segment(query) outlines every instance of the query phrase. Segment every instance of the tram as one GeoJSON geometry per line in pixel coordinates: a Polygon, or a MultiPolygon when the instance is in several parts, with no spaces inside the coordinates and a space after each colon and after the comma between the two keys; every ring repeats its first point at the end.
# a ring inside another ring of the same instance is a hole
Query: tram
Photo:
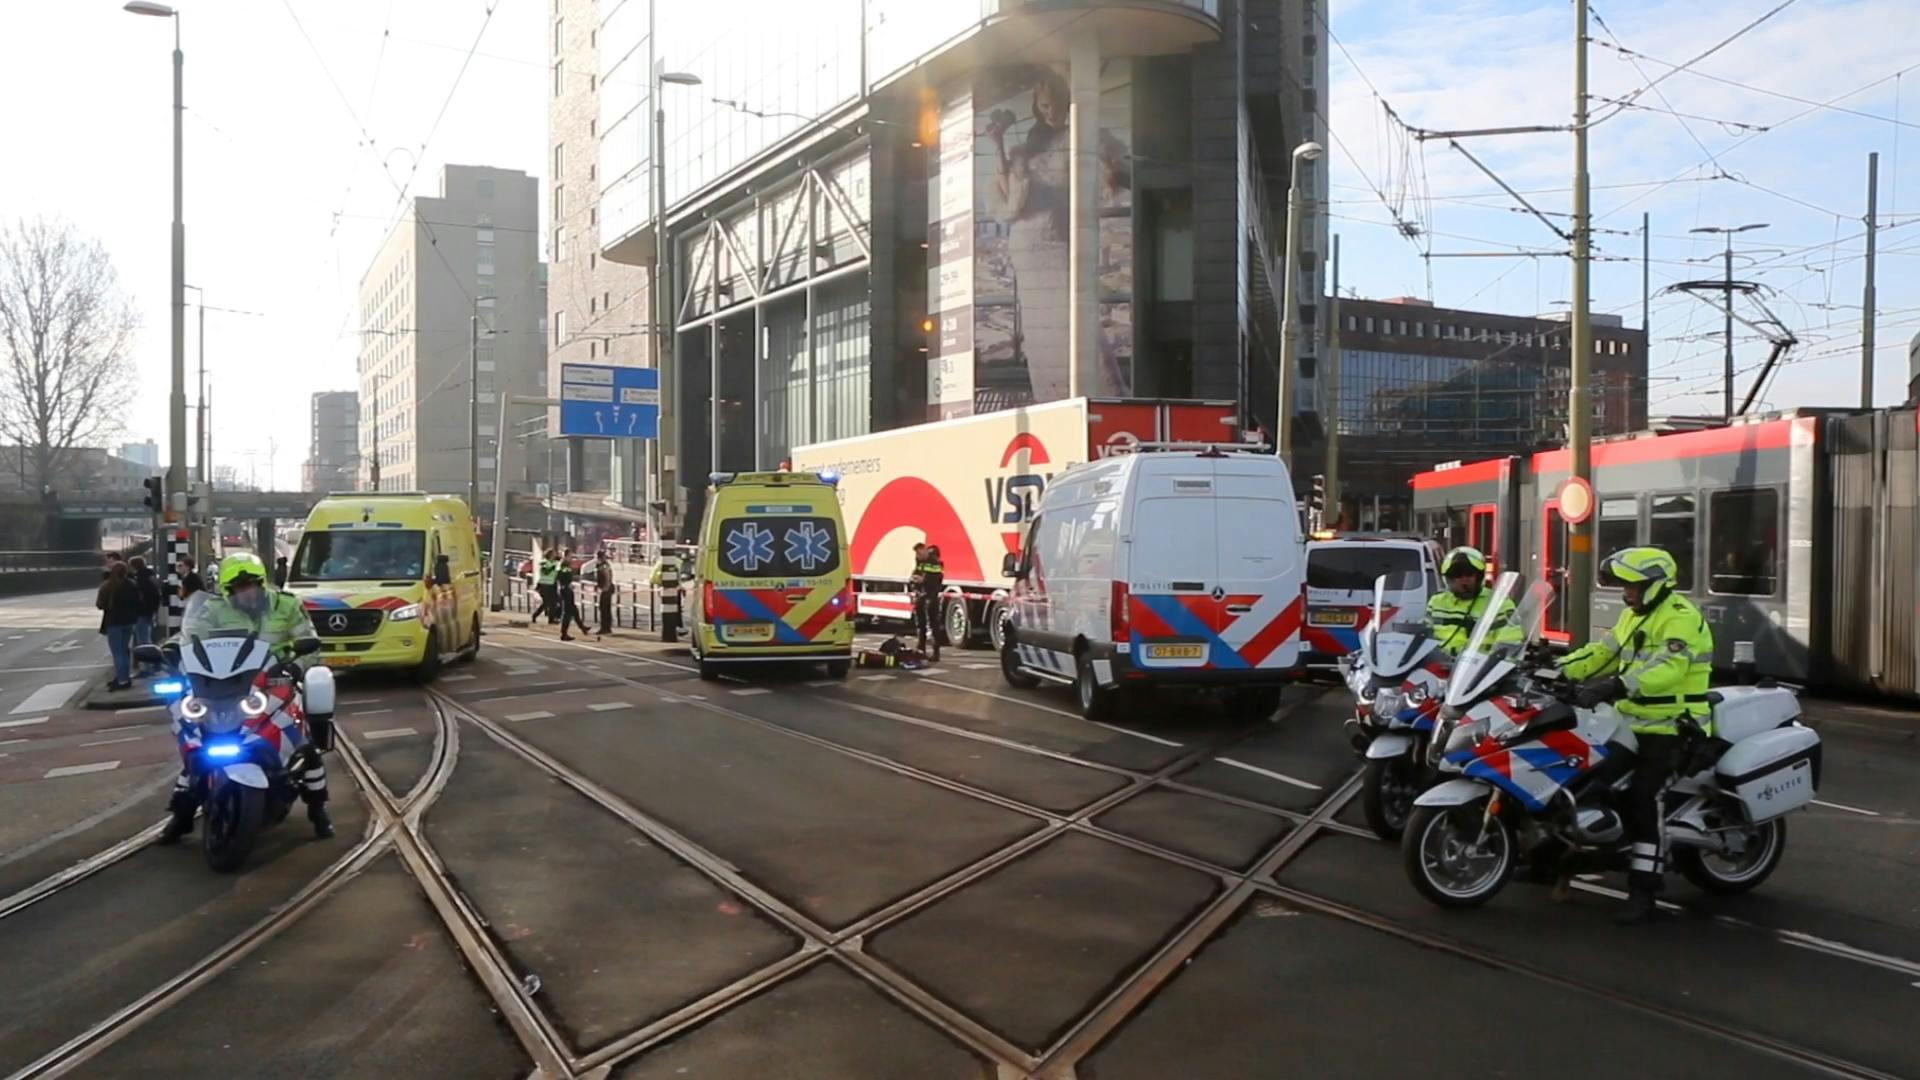
{"type": "MultiPolygon", "coordinates": [[[[1742,418],[1729,425],[1672,433],[1648,432],[1596,440],[1592,447],[1596,564],[1612,551],[1635,545],[1663,546],[1680,564],[1679,588],[1701,608],[1713,627],[1719,669],[1751,658],[1757,674],[1793,683],[1912,698],[1920,695],[1920,639],[1915,579],[1920,578],[1920,466],[1915,408],[1868,411],[1799,409],[1742,418]]],[[[1413,478],[1413,511],[1420,531],[1449,545],[1469,542],[1487,552],[1497,565],[1550,579],[1566,595],[1569,532],[1557,496],[1570,473],[1569,451],[1559,449],[1488,460],[1446,463],[1413,478]]],[[[1603,633],[1621,613],[1621,592],[1594,583],[1590,632],[1603,633]]],[[[1570,641],[1564,600],[1555,600],[1544,631],[1552,640],[1570,641]]]]}

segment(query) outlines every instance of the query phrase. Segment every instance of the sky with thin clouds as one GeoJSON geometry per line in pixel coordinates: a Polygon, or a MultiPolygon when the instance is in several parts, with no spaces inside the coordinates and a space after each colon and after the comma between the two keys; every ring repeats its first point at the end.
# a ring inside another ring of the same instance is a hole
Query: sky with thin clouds
{"type": "MultiPolygon", "coordinates": [[[[481,0],[179,0],[185,56],[187,280],[206,289],[206,361],[214,406],[213,460],[277,489],[297,488],[308,445],[311,392],[355,388],[358,281],[398,213],[400,185],[411,194],[437,195],[440,167],[448,162],[521,169],[544,178],[549,73],[547,0],[501,0],[489,20],[481,0]],[[485,21],[485,32],[455,90],[455,78],[485,21]]],[[[118,0],[0,0],[0,100],[7,100],[4,165],[0,165],[0,214],[59,214],[104,241],[145,320],[136,357],[140,393],[127,420],[130,438],[155,438],[166,453],[168,420],[171,28],[166,20],[124,13],[118,0]]],[[[189,398],[197,355],[195,293],[188,292],[189,398]]],[[[427,332],[465,338],[465,320],[427,332]]]]}
{"type": "MultiPolygon", "coordinates": [[[[1652,291],[1649,390],[1654,415],[1719,412],[1723,366],[1723,318],[1707,302],[1669,289],[1677,282],[1722,276],[1724,237],[1690,233],[1695,227],[1768,225],[1736,238],[1735,278],[1762,284],[1765,303],[1800,341],[1761,398],[1770,407],[1858,404],[1867,153],[1880,153],[1876,401],[1884,406],[1905,400],[1908,346],[1920,325],[1920,31],[1911,0],[1798,0],[1685,71],[1669,74],[1776,6],[1778,1],[1692,3],[1601,0],[1591,5],[1590,93],[1639,106],[1622,110],[1596,99],[1590,153],[1598,262],[1593,267],[1593,308],[1641,324],[1641,213],[1650,214],[1652,291]]],[[[1563,257],[1422,258],[1431,253],[1565,250],[1565,243],[1443,139],[1412,140],[1386,112],[1427,131],[1571,123],[1575,10],[1570,3],[1515,0],[1350,0],[1333,8],[1332,122],[1346,148],[1332,147],[1334,230],[1342,236],[1342,287],[1370,297],[1429,294],[1440,304],[1521,314],[1553,311],[1570,297],[1570,262],[1563,257]],[[1417,244],[1393,226],[1396,217],[1426,232],[1417,244]]],[[[1564,230],[1571,207],[1572,135],[1551,133],[1468,139],[1461,144],[1564,230]]],[[[1770,346],[1736,324],[1736,397],[1744,397],[1770,346]]],[[[1759,318],[1743,301],[1736,312],[1759,318]]]]}
{"type": "MultiPolygon", "coordinates": [[[[524,169],[544,182],[550,85],[547,0],[450,0],[180,0],[186,53],[188,280],[207,290],[207,369],[215,387],[214,458],[274,487],[296,486],[307,446],[309,393],[355,386],[357,280],[399,211],[399,191],[433,195],[446,162],[524,169]]],[[[1768,286],[1767,304],[1802,341],[1764,397],[1774,408],[1857,401],[1866,153],[1881,152],[1878,401],[1904,398],[1908,346],[1920,319],[1920,25],[1908,0],[1801,0],[1656,88],[1591,131],[1597,246],[1593,307],[1640,321],[1640,213],[1652,217],[1652,401],[1656,415],[1718,409],[1721,316],[1668,285],[1719,274],[1721,238],[1690,235],[1695,226],[1769,224],[1740,238],[1737,274],[1768,286]]],[[[1428,130],[1569,122],[1573,8],[1560,0],[1336,0],[1332,9],[1332,225],[1343,241],[1343,287],[1364,296],[1427,295],[1446,305],[1522,314],[1551,310],[1570,293],[1565,258],[1422,258],[1422,252],[1553,251],[1563,243],[1444,142],[1400,138],[1381,101],[1408,123],[1428,130]],[[1424,232],[1411,242],[1392,225],[1396,215],[1424,232]]],[[[167,441],[170,26],[123,12],[116,0],[0,0],[0,99],[7,102],[0,213],[62,215],[106,243],[144,318],[129,435],[167,441]]],[[[1600,2],[1593,37],[1637,54],[1596,45],[1591,59],[1594,94],[1618,99],[1739,30],[1773,3],[1600,2]]],[[[1549,215],[1570,210],[1571,136],[1560,133],[1470,140],[1469,150],[1549,215]]],[[[1768,347],[1742,330],[1737,356],[1742,394],[1768,347]]],[[[463,336],[465,325],[425,330],[463,336]]]]}

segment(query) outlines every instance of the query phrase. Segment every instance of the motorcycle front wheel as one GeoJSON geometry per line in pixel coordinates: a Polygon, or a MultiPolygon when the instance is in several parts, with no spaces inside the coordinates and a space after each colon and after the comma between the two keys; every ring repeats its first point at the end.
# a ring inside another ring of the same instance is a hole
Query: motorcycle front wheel
{"type": "Polygon", "coordinates": [[[1396,841],[1401,838],[1420,788],[1416,776],[1418,769],[1413,753],[1394,758],[1370,759],[1366,765],[1361,792],[1363,815],[1370,829],[1383,840],[1396,841]]]}
{"type": "Polygon", "coordinates": [[[1689,847],[1680,847],[1673,851],[1673,859],[1687,880],[1704,891],[1726,895],[1743,893],[1757,887],[1769,877],[1783,857],[1786,840],[1786,823],[1784,818],[1775,818],[1752,827],[1746,834],[1746,849],[1738,856],[1689,847]]]}
{"type": "Polygon", "coordinates": [[[1485,802],[1479,800],[1458,806],[1415,806],[1408,819],[1403,838],[1403,867],[1413,885],[1426,899],[1442,907],[1461,908],[1481,905],[1499,892],[1511,877],[1515,866],[1514,839],[1510,827],[1500,819],[1485,821],[1485,802]]]}
{"type": "Polygon", "coordinates": [[[207,863],[214,871],[224,873],[235,871],[245,862],[261,829],[265,814],[266,791],[242,784],[228,783],[212,795],[206,808],[203,847],[207,863]]]}

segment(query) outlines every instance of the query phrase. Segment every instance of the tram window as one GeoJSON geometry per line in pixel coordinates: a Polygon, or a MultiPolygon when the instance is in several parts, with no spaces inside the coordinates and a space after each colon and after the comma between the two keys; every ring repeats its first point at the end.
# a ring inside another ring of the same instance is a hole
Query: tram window
{"type": "Polygon", "coordinates": [[[1635,545],[1637,540],[1639,504],[1636,498],[1610,498],[1602,500],[1597,528],[1597,548],[1596,573],[1604,563],[1604,559],[1615,552],[1635,545]]]}
{"type": "Polygon", "coordinates": [[[1667,494],[1653,496],[1650,520],[1649,545],[1666,550],[1677,561],[1679,573],[1677,587],[1682,592],[1691,591],[1693,583],[1694,553],[1696,532],[1695,499],[1691,494],[1667,494]]]}
{"type": "Polygon", "coordinates": [[[1720,594],[1766,596],[1776,593],[1778,581],[1778,492],[1770,488],[1721,490],[1710,494],[1709,591],[1720,594]]]}

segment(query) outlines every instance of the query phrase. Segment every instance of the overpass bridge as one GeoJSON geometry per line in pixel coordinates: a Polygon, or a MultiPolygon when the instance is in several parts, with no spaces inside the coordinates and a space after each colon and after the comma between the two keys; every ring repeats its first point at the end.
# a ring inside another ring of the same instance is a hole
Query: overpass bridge
{"type": "MultiPolygon", "coordinates": [[[[49,500],[26,500],[60,517],[70,519],[93,519],[149,516],[152,512],[144,503],[145,489],[136,487],[58,493],[49,500]]],[[[212,496],[214,516],[242,519],[305,519],[323,494],[310,492],[215,491],[212,496]]]]}

